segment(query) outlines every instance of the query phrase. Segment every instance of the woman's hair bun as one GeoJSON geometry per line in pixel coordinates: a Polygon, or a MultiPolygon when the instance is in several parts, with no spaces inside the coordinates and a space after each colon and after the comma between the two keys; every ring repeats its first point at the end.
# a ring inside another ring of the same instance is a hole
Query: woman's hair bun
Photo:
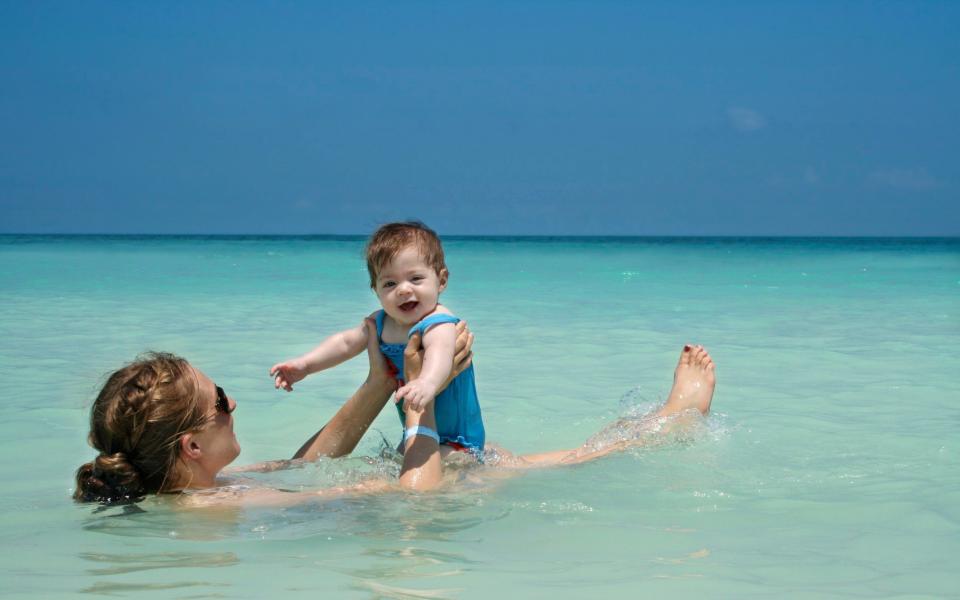
{"type": "Polygon", "coordinates": [[[110,454],[101,454],[92,462],[82,465],[77,472],[77,488],[74,494],[75,499],[83,501],[93,501],[105,503],[136,501],[143,496],[140,473],[129,461],[126,455],[121,452],[110,454]]]}

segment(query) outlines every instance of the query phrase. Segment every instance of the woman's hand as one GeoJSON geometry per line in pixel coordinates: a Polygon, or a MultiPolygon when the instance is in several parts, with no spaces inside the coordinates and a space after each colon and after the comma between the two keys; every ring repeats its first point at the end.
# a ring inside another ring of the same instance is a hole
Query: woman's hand
{"type": "MultiPolygon", "coordinates": [[[[453,365],[450,376],[444,381],[436,393],[438,394],[444,390],[452,380],[472,364],[472,347],[474,340],[474,335],[470,331],[465,321],[461,321],[456,324],[457,336],[453,361],[453,365]]],[[[415,381],[419,376],[423,365],[422,335],[418,332],[411,336],[404,351],[404,380],[408,382],[415,381]]]]}
{"type": "Polygon", "coordinates": [[[395,389],[398,385],[385,356],[380,351],[376,327],[376,323],[373,316],[363,319],[367,337],[367,352],[369,364],[368,378],[368,382],[387,382],[395,389]]]}

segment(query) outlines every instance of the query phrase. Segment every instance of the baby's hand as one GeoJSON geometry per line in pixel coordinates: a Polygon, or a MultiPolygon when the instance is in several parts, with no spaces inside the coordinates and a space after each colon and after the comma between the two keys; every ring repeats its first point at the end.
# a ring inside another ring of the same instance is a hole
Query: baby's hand
{"type": "Polygon", "coordinates": [[[437,393],[436,387],[423,379],[417,379],[410,382],[398,389],[395,395],[397,402],[405,401],[405,409],[411,409],[417,412],[422,411],[429,403],[433,401],[437,393]]]}
{"type": "Polygon", "coordinates": [[[289,392],[293,390],[292,385],[306,377],[307,373],[306,368],[301,361],[295,359],[273,365],[270,370],[270,375],[274,377],[276,390],[282,388],[289,392]]]}

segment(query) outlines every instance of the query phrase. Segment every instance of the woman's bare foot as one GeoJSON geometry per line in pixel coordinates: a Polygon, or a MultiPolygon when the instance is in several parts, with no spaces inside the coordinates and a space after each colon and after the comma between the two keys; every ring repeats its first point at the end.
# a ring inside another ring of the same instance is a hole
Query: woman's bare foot
{"type": "Polygon", "coordinates": [[[676,368],[674,382],[666,403],[658,412],[657,416],[663,417],[679,413],[691,408],[695,408],[703,414],[708,414],[715,386],[715,368],[711,357],[703,347],[686,345],[683,350],[676,368]]]}
{"type": "Polygon", "coordinates": [[[705,415],[709,411],[715,386],[715,368],[711,358],[703,347],[686,345],[683,350],[675,371],[674,383],[666,403],[657,413],[640,418],[622,418],[604,428],[576,449],[515,456],[502,450],[495,452],[491,463],[510,468],[536,468],[587,462],[615,452],[655,443],[660,439],[666,439],[663,434],[685,425],[685,419],[660,421],[655,417],[668,417],[695,408],[705,415]]]}

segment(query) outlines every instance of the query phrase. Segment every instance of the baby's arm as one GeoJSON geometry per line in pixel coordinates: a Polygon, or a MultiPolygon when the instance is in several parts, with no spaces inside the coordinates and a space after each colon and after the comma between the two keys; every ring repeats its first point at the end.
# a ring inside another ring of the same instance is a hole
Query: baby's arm
{"type": "Polygon", "coordinates": [[[395,393],[398,401],[405,400],[408,407],[418,411],[423,409],[427,404],[433,400],[450,375],[455,351],[457,331],[454,323],[445,323],[436,325],[429,329],[423,337],[424,356],[422,369],[419,376],[402,387],[395,393]]]}
{"type": "Polygon", "coordinates": [[[360,326],[333,334],[322,342],[314,349],[300,357],[276,364],[270,370],[270,374],[275,378],[275,388],[292,391],[292,385],[309,375],[335,366],[358,355],[366,346],[367,336],[365,327],[362,323],[360,326]]]}

